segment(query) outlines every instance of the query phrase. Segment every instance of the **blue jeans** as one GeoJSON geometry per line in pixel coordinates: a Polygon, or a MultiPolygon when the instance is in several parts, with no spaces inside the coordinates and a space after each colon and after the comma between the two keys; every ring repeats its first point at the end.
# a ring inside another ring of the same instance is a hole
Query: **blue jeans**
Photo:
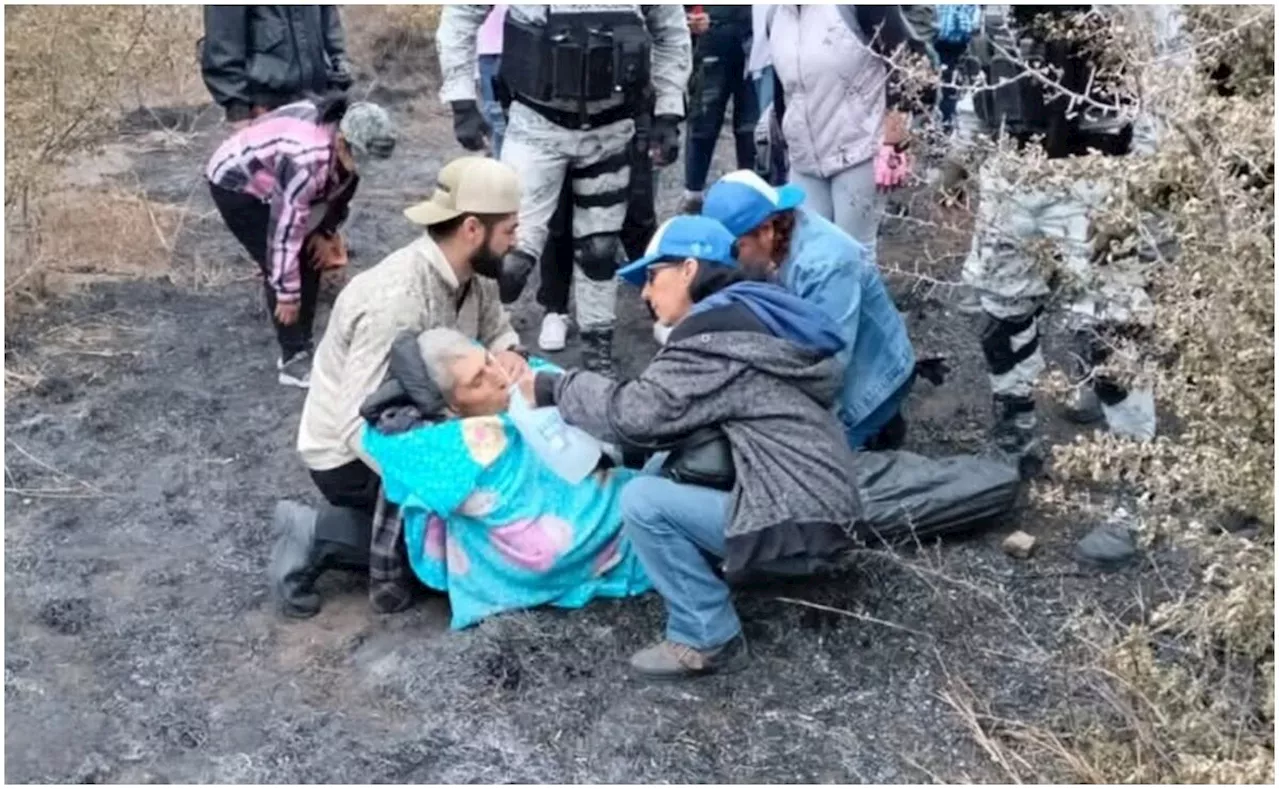
{"type": "Polygon", "coordinates": [[[502,106],[496,96],[495,83],[497,79],[501,61],[501,55],[480,55],[478,59],[482,100],[481,111],[492,129],[492,155],[496,160],[500,155],[506,122],[502,106]]]}
{"type": "Polygon", "coordinates": [[[729,498],[727,493],[703,487],[680,484],[664,478],[646,475],[635,478],[624,487],[621,496],[623,528],[653,584],[664,599],[668,614],[666,637],[671,641],[705,651],[724,645],[740,633],[741,625],[731,601],[729,586],[714,572],[710,559],[724,558],[729,498]]]}
{"type": "MultiPolygon", "coordinates": [[[[733,128],[738,169],[752,169],[755,160],[754,128],[759,118],[760,106],[757,102],[755,87],[745,74],[746,52],[742,32],[730,27],[723,30],[713,29],[703,35],[703,40],[698,43],[698,57],[695,61],[696,74],[689,104],[688,136],[685,160],[685,188],[696,193],[704,189],[729,100],[734,101],[733,128]]],[[[749,30],[744,40],[750,45],[749,30]]]]}
{"type": "Polygon", "coordinates": [[[864,448],[900,413],[902,406],[914,386],[916,376],[914,372],[901,387],[889,396],[886,400],[855,426],[846,428],[846,436],[849,447],[856,451],[864,448]]]}

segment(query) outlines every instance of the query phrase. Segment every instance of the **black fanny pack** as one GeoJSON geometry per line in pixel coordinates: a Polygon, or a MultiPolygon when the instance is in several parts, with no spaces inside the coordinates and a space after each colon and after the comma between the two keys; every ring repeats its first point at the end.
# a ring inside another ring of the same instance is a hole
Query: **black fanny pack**
{"type": "Polygon", "coordinates": [[[718,427],[705,427],[690,435],[671,451],[661,470],[661,476],[682,484],[696,485],[726,492],[734,487],[736,475],[731,446],[724,432],[718,427]]]}
{"type": "Polygon", "coordinates": [[[538,102],[568,101],[587,102],[607,100],[619,94],[636,95],[650,80],[650,36],[643,20],[633,8],[616,10],[598,10],[574,13],[561,13],[549,10],[544,24],[530,23],[508,13],[504,23],[504,41],[500,77],[509,93],[538,102]]]}

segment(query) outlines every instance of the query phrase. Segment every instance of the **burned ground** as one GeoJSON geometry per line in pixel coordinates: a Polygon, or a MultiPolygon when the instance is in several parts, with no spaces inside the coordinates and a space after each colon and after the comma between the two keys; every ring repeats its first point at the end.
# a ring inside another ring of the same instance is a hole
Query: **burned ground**
{"type": "MultiPolygon", "coordinates": [[[[1062,701],[1063,685],[1051,657],[1069,638],[1064,626],[1080,607],[1125,613],[1168,586],[1166,557],[1118,574],[1098,575],[1075,566],[1070,547],[1092,525],[1021,512],[1016,525],[1040,537],[1040,547],[1029,562],[1006,557],[998,541],[1013,525],[904,555],[868,552],[837,576],[784,587],[743,589],[738,601],[756,660],[745,674],[678,685],[646,685],[627,677],[625,657],[661,632],[661,607],[656,597],[501,617],[467,632],[449,632],[444,602],[429,596],[406,614],[371,615],[360,578],[332,573],[324,580],[325,608],[314,620],[292,623],[275,615],[264,583],[273,502],[283,496],[315,503],[318,497],[292,449],[303,394],[275,384],[273,341],[251,265],[222,226],[198,175],[218,132],[209,112],[181,144],[136,122],[118,140],[149,198],[182,207],[185,219],[167,278],[100,284],[22,319],[6,337],[6,365],[30,384],[6,399],[5,592],[6,781],[14,782],[874,782],[1005,779],[948,701],[966,688],[999,718],[1035,720],[1062,701]]],[[[985,450],[989,398],[971,318],[950,306],[947,288],[930,291],[896,278],[893,286],[921,352],[946,354],[954,371],[942,388],[921,382],[910,402],[911,448],[929,455],[985,450]]],[[[428,192],[441,162],[457,153],[445,114],[400,100],[392,109],[405,134],[393,160],[370,166],[349,228],[355,269],[367,266],[416,235],[399,208],[428,192]]],[[[927,249],[955,252],[956,242],[899,219],[887,226],[882,245],[885,263],[912,269],[927,249]]],[[[624,287],[618,353],[628,374],[640,368],[656,348],[634,291],[624,287]]],[[[679,167],[660,173],[660,214],[675,211],[680,185],[679,167]]],[[[528,294],[514,312],[521,335],[532,345],[539,315],[528,294]]],[[[955,255],[927,268],[936,278],[955,278],[955,255]]],[[[928,195],[918,195],[912,215],[931,212],[928,195]]],[[[716,168],[727,169],[730,145],[722,144],[716,168]]]]}

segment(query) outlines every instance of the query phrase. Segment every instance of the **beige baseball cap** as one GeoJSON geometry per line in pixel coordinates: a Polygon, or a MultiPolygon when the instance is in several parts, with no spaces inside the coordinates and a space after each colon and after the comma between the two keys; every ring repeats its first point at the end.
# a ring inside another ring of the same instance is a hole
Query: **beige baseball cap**
{"type": "Polygon", "coordinates": [[[438,173],[436,189],[429,199],[404,209],[404,214],[409,220],[419,225],[430,226],[444,222],[466,213],[497,215],[518,213],[520,205],[520,187],[518,174],[512,167],[489,157],[479,156],[465,156],[448,162],[438,173]]]}

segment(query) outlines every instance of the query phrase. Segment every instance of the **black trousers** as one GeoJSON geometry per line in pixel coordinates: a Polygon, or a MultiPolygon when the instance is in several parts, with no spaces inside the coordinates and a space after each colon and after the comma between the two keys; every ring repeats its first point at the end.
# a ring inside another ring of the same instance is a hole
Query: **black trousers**
{"type": "Polygon", "coordinates": [[[312,479],[328,503],[320,508],[316,524],[316,539],[337,543],[351,548],[343,554],[348,564],[367,565],[372,535],[372,523],[377,503],[380,484],[378,475],[359,459],[334,469],[310,472],[312,479]]]}
{"type": "Polygon", "coordinates": [[[269,245],[270,205],[252,196],[224,189],[211,183],[211,193],[215,204],[228,228],[258,265],[263,274],[266,300],[281,351],[282,359],[287,360],[301,351],[310,351],[312,344],[312,334],[321,276],[319,271],[303,250],[299,264],[301,271],[301,291],[298,317],[294,324],[286,327],[275,318],[276,295],[269,282],[270,274],[269,245]]]}
{"type": "MultiPolygon", "coordinates": [[[[630,261],[641,257],[657,227],[654,188],[654,171],[649,152],[651,114],[646,113],[636,118],[636,130],[631,147],[627,213],[620,234],[620,239],[630,261]]],[[[560,194],[558,206],[549,226],[550,234],[540,260],[540,284],[536,299],[547,313],[568,314],[574,264],[574,254],[572,234],[572,193],[570,181],[567,175],[560,194]]]]}

